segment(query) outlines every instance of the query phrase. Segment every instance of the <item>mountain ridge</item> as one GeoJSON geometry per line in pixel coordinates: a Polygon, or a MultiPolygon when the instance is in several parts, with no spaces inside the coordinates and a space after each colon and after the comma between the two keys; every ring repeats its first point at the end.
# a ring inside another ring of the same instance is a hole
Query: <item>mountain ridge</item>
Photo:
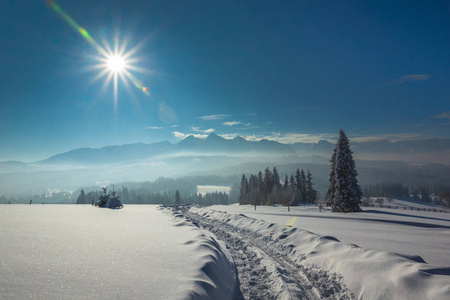
{"type": "MultiPolygon", "coordinates": [[[[30,163],[26,163],[18,161],[8,161],[0,162],[1,165],[19,167],[31,164],[101,164],[119,163],[144,160],[166,155],[174,155],[182,153],[194,153],[200,155],[254,154],[275,155],[315,155],[330,157],[335,145],[325,140],[320,140],[316,143],[304,143],[300,142],[287,144],[265,139],[258,141],[249,141],[239,135],[232,139],[226,139],[212,132],[207,138],[203,139],[190,135],[177,143],[171,143],[166,141],[151,143],[138,143],[119,145],[113,145],[96,148],[83,147],[54,155],[46,159],[30,163]]],[[[444,164],[450,164],[450,139],[442,138],[430,138],[428,139],[412,140],[391,142],[387,140],[383,140],[363,142],[351,142],[352,149],[356,157],[366,158],[373,156],[373,160],[402,160],[402,155],[410,157],[409,161],[413,161],[415,156],[423,161],[416,162],[440,163],[431,159],[434,155],[435,159],[448,156],[448,161],[443,161],[444,164]]]]}

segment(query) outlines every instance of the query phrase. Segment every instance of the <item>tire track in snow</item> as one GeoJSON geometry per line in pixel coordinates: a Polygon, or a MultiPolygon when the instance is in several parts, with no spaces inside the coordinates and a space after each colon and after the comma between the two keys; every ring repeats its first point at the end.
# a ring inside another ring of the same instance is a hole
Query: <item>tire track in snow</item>
{"type": "MultiPolygon", "coordinates": [[[[188,210],[183,210],[184,217],[201,228],[210,231],[225,243],[236,264],[242,293],[246,299],[352,299],[352,293],[341,283],[336,275],[331,275],[320,269],[314,270],[303,266],[291,260],[289,256],[289,249],[283,249],[274,237],[260,236],[249,230],[239,229],[225,222],[205,217],[188,210]]],[[[277,239],[283,239],[287,235],[282,235],[277,239]]]]}

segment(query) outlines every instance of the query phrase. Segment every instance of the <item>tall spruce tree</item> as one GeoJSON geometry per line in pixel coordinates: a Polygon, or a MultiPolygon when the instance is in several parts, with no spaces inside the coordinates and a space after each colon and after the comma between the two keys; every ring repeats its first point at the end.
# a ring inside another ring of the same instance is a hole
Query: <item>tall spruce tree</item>
{"type": "Polygon", "coordinates": [[[335,167],[336,157],[337,147],[335,147],[331,159],[330,158],[331,169],[329,181],[329,187],[326,193],[326,200],[327,198],[326,206],[332,206],[333,202],[334,197],[335,199],[336,190],[336,186],[335,167]]]}
{"type": "Polygon", "coordinates": [[[312,182],[312,175],[308,169],[306,177],[306,188],[307,202],[310,203],[315,203],[317,198],[317,191],[313,188],[314,184],[312,182]]]}
{"type": "Polygon", "coordinates": [[[357,173],[352,155],[353,153],[350,148],[349,141],[344,131],[341,129],[339,134],[339,138],[336,145],[334,163],[331,168],[332,169],[331,174],[334,170],[334,175],[330,174],[330,186],[329,190],[332,195],[334,191],[334,196],[331,200],[332,211],[337,212],[358,212],[362,210],[359,205],[361,202],[362,192],[358,184],[357,177],[357,173]]]}
{"type": "Polygon", "coordinates": [[[284,182],[283,186],[284,190],[288,190],[289,188],[289,181],[288,176],[286,173],[284,182]]]}
{"type": "Polygon", "coordinates": [[[279,188],[281,187],[281,184],[279,175],[277,170],[275,166],[273,169],[272,176],[273,184],[274,188],[275,186],[279,188]]]}
{"type": "Polygon", "coordinates": [[[264,188],[263,195],[263,204],[266,205],[268,200],[268,198],[272,191],[273,187],[273,177],[272,173],[268,167],[265,170],[264,174],[263,183],[264,188]]]}
{"type": "Polygon", "coordinates": [[[307,193],[306,182],[306,178],[303,168],[300,173],[300,194],[301,192],[300,200],[301,202],[306,203],[307,201],[307,193]]]}

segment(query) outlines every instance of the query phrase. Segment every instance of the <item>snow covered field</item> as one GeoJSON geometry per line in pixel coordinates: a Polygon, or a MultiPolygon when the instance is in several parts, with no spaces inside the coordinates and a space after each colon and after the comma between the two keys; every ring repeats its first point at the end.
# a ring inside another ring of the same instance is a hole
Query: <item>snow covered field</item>
{"type": "Polygon", "coordinates": [[[86,205],[1,205],[0,210],[1,265],[0,272],[0,299],[193,299],[446,299],[450,299],[450,266],[448,258],[450,227],[450,214],[373,208],[363,213],[350,214],[319,212],[313,207],[293,207],[289,213],[285,207],[258,207],[234,205],[203,208],[181,206],[164,209],[157,206],[127,205],[121,210],[102,209],[86,205]]]}
{"type": "MultiPolygon", "coordinates": [[[[333,236],[342,242],[348,244],[355,244],[363,248],[393,252],[409,255],[419,255],[429,264],[439,266],[450,266],[450,213],[427,212],[396,209],[363,207],[364,213],[331,213],[328,208],[319,212],[318,208],[313,206],[301,207],[291,207],[291,211],[287,212],[287,207],[270,207],[258,206],[256,212],[252,206],[229,205],[231,206],[213,206],[212,209],[223,211],[234,214],[244,214],[250,217],[263,220],[270,223],[285,225],[295,220],[292,226],[321,235],[333,236]]],[[[408,205],[397,199],[392,205],[408,205]]]]}
{"type": "Polygon", "coordinates": [[[122,210],[112,210],[83,205],[1,205],[0,210],[0,251],[1,255],[0,276],[0,299],[202,299],[231,299],[237,286],[235,267],[225,255],[220,246],[207,232],[200,230],[183,219],[172,215],[153,206],[136,206],[128,205],[122,210]]]}

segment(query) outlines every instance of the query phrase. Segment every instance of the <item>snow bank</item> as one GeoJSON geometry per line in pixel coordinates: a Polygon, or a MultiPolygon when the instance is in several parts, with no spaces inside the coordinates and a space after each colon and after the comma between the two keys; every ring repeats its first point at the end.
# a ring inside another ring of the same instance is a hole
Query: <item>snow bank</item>
{"type": "Polygon", "coordinates": [[[330,235],[347,244],[356,244],[362,248],[392,252],[406,254],[412,256],[421,256],[427,263],[438,266],[450,266],[450,258],[449,254],[450,244],[450,214],[442,213],[382,208],[364,208],[363,212],[354,214],[346,213],[331,213],[329,209],[322,209],[321,213],[316,206],[307,206],[291,207],[289,213],[286,207],[277,207],[259,206],[256,211],[252,205],[215,205],[210,208],[235,214],[242,214],[271,223],[276,223],[283,226],[294,218],[293,226],[305,230],[321,235],[330,235]]]}
{"type": "Polygon", "coordinates": [[[250,218],[244,215],[235,215],[209,209],[190,208],[192,212],[206,218],[219,221],[234,227],[236,231],[244,231],[250,233],[255,238],[267,243],[272,244],[288,254],[294,262],[311,270],[318,269],[337,274],[342,278],[343,283],[349,287],[357,299],[450,299],[450,267],[439,267],[428,265],[419,257],[402,255],[389,252],[363,249],[355,245],[345,244],[330,236],[321,236],[301,229],[289,227],[250,218]]]}
{"type": "Polygon", "coordinates": [[[242,297],[239,287],[239,282],[236,267],[233,262],[233,259],[228,252],[222,242],[216,240],[211,234],[206,231],[201,230],[190,222],[186,221],[183,215],[176,211],[172,212],[168,210],[163,210],[173,216],[176,226],[189,228],[196,231],[196,236],[185,242],[185,245],[190,245],[193,249],[192,254],[199,263],[199,269],[193,277],[194,287],[190,293],[186,297],[186,299],[215,299],[219,300],[224,299],[241,299],[242,297]]]}

